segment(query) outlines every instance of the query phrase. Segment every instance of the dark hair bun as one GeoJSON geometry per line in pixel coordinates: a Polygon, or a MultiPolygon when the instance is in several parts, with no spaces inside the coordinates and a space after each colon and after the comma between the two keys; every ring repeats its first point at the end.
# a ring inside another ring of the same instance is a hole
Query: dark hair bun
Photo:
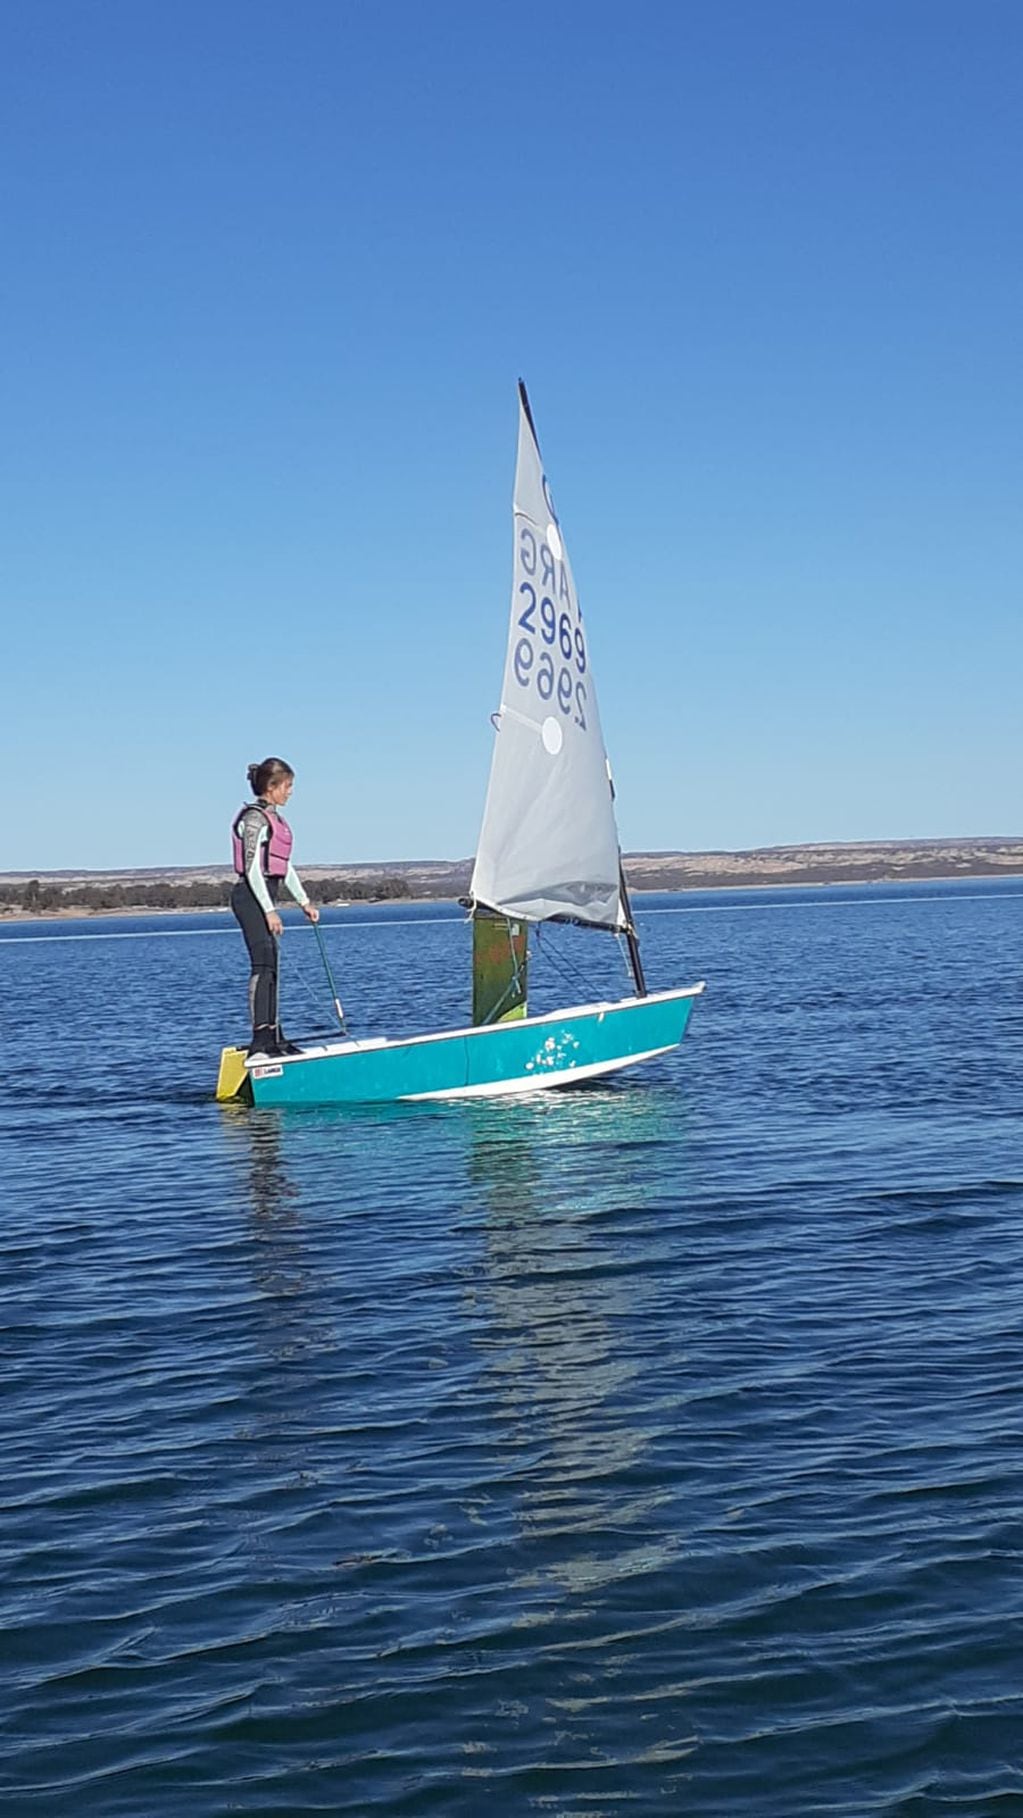
{"type": "Polygon", "coordinates": [[[262,798],[269,787],[285,778],[293,779],[294,773],[291,767],[282,758],[268,757],[261,762],[252,764],[248,767],[247,774],[251,790],[256,798],[262,798]]]}

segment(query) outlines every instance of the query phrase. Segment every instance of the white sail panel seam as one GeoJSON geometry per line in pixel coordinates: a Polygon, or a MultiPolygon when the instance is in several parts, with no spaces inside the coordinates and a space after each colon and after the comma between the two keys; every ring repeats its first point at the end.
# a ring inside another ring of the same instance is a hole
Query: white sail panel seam
{"type": "Polygon", "coordinates": [[[499,716],[514,720],[542,736],[542,722],[530,718],[517,709],[502,701],[499,711],[499,716]]]}

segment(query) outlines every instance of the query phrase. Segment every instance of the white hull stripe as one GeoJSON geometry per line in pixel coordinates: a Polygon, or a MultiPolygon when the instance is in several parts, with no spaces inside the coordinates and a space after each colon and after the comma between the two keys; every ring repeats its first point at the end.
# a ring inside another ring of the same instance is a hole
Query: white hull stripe
{"type": "Polygon", "coordinates": [[[400,1095],[403,1102],[442,1099],[522,1095],[546,1089],[569,1085],[639,1063],[669,1052],[678,1044],[673,1043],[647,1051],[579,1066],[539,1072],[514,1078],[422,1093],[400,1095]]]}

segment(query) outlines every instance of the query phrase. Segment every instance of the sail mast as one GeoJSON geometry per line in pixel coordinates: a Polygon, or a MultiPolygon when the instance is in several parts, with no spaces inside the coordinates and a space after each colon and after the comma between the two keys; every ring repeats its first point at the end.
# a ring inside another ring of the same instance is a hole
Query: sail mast
{"type": "MultiPolygon", "coordinates": [[[[625,922],[624,928],[630,964],[638,996],[642,997],[648,995],[640,952],[638,935],[634,924],[631,901],[627,885],[621,853],[619,848],[618,872],[620,901],[625,922]]],[[[613,804],[616,794],[609,762],[607,768],[608,785],[613,804]]]]}
{"type": "Polygon", "coordinates": [[[628,891],[623,866],[619,861],[620,891],[622,906],[627,919],[625,933],[630,963],[636,987],[637,996],[643,997],[648,994],[640,953],[638,936],[633,921],[631,902],[628,891]]]}

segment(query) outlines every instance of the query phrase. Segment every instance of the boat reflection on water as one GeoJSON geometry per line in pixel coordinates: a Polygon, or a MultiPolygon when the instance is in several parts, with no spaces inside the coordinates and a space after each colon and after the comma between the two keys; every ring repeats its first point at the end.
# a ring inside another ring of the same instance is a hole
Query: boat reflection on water
{"type": "Polygon", "coordinates": [[[249,1176],[249,1203],[256,1225],[296,1223],[296,1203],[298,1190],[283,1163],[280,1122],[280,1114],[269,1111],[253,1111],[235,1100],[223,1108],[223,1123],[243,1155],[249,1176]]]}
{"type": "Polygon", "coordinates": [[[231,1101],[222,1107],[223,1124],[237,1153],[241,1155],[247,1167],[250,1208],[257,1225],[296,1222],[297,1188],[288,1175],[281,1152],[281,1124],[279,1114],[269,1111],[255,1112],[238,1101],[231,1101]]]}
{"type": "Polygon", "coordinates": [[[307,1237],[299,1187],[287,1169],[281,1115],[273,1111],[255,1112],[237,1103],[221,1107],[223,1127],[244,1182],[247,1212],[245,1242],[266,1357],[276,1365],[333,1344],[333,1325],[321,1295],[318,1275],[307,1254],[307,1237]]]}
{"type": "Polygon", "coordinates": [[[470,1181],[483,1195],[486,1212],[485,1274],[491,1317],[478,1342],[486,1352],[492,1414],[503,1429],[503,1444],[523,1461],[517,1471],[522,1537],[530,1542],[528,1571],[534,1581],[579,1590],[660,1566],[674,1546],[660,1531],[656,1513],[663,1496],[646,1457],[658,1431],[657,1390],[634,1334],[656,1280],[641,1268],[650,1230],[649,1203],[665,1185],[658,1157],[677,1150],[678,1098],[674,1093],[624,1085],[542,1098],[498,1108],[477,1107],[471,1124],[470,1181]]]}

